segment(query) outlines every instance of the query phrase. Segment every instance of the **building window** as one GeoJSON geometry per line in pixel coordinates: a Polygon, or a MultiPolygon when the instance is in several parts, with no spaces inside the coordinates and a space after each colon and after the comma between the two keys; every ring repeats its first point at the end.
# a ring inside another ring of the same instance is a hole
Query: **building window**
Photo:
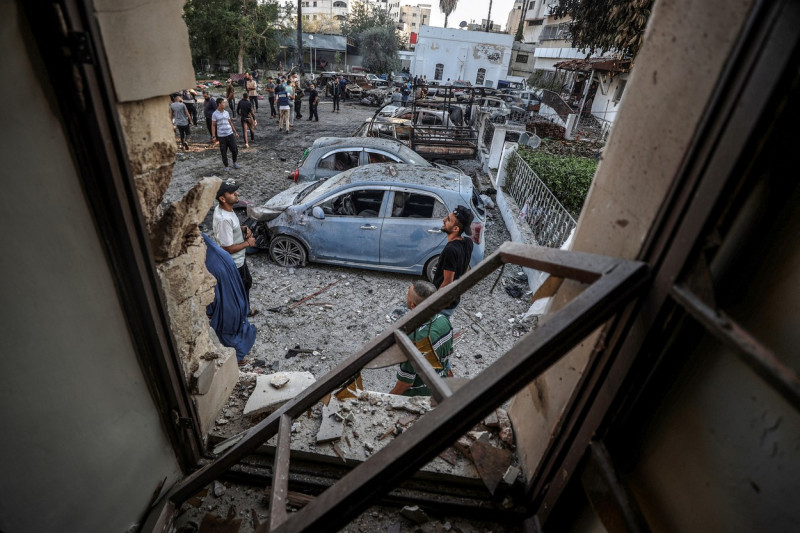
{"type": "Polygon", "coordinates": [[[412,16],[413,18],[417,18],[417,13],[413,13],[412,16]]]}
{"type": "Polygon", "coordinates": [[[317,3],[315,0],[313,3],[313,7],[317,7],[317,3]]]}
{"type": "Polygon", "coordinates": [[[527,63],[528,61],[528,54],[517,54],[515,61],[515,62],[520,63],[527,63]]]}
{"type": "Polygon", "coordinates": [[[436,64],[434,76],[434,80],[442,80],[444,64],[436,64]]]}
{"type": "Polygon", "coordinates": [[[613,101],[616,104],[618,104],[621,98],[627,82],[627,80],[621,80],[619,86],[618,86],[614,96],[613,101]]]}
{"type": "Polygon", "coordinates": [[[416,27],[416,23],[414,22],[412,22],[411,25],[412,27],[416,27]]]}
{"type": "Polygon", "coordinates": [[[347,4],[345,2],[341,1],[338,1],[334,2],[333,6],[339,8],[347,8],[347,4]]]}
{"type": "Polygon", "coordinates": [[[313,15],[313,20],[317,20],[317,15],[313,15]]]}
{"type": "Polygon", "coordinates": [[[543,29],[540,38],[541,41],[550,40],[564,40],[570,38],[569,25],[568,23],[562,23],[558,24],[546,25],[543,29]]]}
{"type": "Polygon", "coordinates": [[[479,68],[477,72],[476,81],[475,80],[476,85],[483,85],[485,80],[486,69],[484,68],[479,68]]]}

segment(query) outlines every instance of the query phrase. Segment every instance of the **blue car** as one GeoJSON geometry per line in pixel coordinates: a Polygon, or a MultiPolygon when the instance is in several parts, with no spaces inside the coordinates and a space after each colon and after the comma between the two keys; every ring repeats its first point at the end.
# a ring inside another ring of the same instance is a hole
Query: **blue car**
{"type": "Polygon", "coordinates": [[[326,180],[294,186],[272,198],[263,207],[248,206],[248,216],[267,226],[269,235],[269,250],[272,260],[283,266],[301,266],[307,261],[420,275],[432,281],[439,255],[446,244],[446,236],[441,230],[443,219],[458,205],[468,206],[473,212],[472,238],[474,243],[471,266],[483,260],[485,245],[483,234],[486,213],[483,204],[469,177],[458,172],[413,164],[367,164],[347,171],[326,180]]]}

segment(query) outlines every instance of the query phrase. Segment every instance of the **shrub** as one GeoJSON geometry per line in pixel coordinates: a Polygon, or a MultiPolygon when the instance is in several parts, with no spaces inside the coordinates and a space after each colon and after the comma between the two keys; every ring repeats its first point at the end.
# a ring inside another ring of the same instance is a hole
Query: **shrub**
{"type": "Polygon", "coordinates": [[[536,150],[520,149],[519,154],[537,174],[543,182],[573,217],[577,219],[587,195],[597,167],[597,161],[593,158],[574,156],[559,156],[536,150]]]}

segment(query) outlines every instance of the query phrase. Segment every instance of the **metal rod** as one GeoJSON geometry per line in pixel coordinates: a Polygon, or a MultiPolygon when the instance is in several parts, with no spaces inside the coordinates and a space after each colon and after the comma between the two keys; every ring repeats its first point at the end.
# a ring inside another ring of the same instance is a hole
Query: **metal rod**
{"type": "Polygon", "coordinates": [[[395,330],[395,341],[406,355],[420,377],[427,386],[436,402],[440,403],[451,396],[452,393],[441,377],[436,372],[431,365],[417,348],[411,341],[406,334],[395,330]]]}
{"type": "Polygon", "coordinates": [[[292,420],[288,415],[282,415],[280,419],[278,435],[269,500],[269,531],[274,530],[286,521],[287,516],[286,509],[286,501],[288,490],[291,430],[292,420]]]}

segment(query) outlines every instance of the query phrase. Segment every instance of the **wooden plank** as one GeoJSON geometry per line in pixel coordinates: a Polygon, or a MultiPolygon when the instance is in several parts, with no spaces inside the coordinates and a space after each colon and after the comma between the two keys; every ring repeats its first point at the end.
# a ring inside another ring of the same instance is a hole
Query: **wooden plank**
{"type": "Polygon", "coordinates": [[[287,517],[286,508],[289,472],[291,431],[292,419],[287,415],[282,415],[280,419],[276,451],[273,465],[273,473],[269,501],[269,530],[272,531],[285,522],[287,517]]]}
{"type": "Polygon", "coordinates": [[[433,398],[439,403],[453,395],[443,378],[440,377],[431,365],[417,348],[411,341],[405,333],[395,331],[395,338],[396,342],[407,356],[417,373],[430,391],[433,398]]]}

